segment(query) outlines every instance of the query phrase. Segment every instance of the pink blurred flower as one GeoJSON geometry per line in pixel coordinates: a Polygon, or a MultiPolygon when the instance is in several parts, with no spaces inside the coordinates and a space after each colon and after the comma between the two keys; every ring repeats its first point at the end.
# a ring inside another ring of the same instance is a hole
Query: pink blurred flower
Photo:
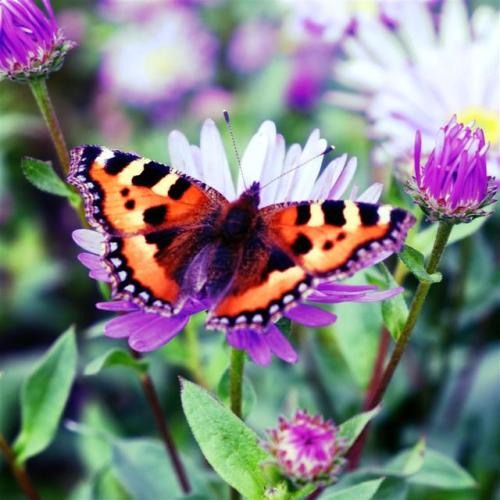
{"type": "Polygon", "coordinates": [[[255,72],[265,66],[276,51],[277,37],[276,29],[270,22],[262,20],[254,20],[238,26],[232,35],[229,44],[227,57],[229,65],[236,71],[242,73],[250,73],[255,72]]]}

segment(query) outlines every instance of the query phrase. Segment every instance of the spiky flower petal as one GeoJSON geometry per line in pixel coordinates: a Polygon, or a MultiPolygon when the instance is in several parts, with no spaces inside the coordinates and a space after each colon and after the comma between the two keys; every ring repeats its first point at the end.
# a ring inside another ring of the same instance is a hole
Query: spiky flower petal
{"type": "Polygon", "coordinates": [[[490,214],[484,208],[493,203],[496,192],[496,184],[493,178],[487,176],[487,146],[483,129],[458,123],[454,115],[447,125],[441,128],[436,137],[436,144],[424,165],[421,165],[421,134],[417,131],[414,154],[415,176],[409,184],[409,192],[432,222],[438,220],[452,223],[469,222],[475,218],[490,214]]]}
{"type": "Polygon", "coordinates": [[[321,415],[311,416],[306,411],[298,410],[292,419],[288,421],[283,417],[279,418],[278,427],[267,431],[269,435],[269,440],[262,445],[272,454],[283,474],[296,483],[312,483],[331,484],[337,480],[346,462],[343,456],[346,450],[346,443],[338,436],[338,429],[331,420],[324,420],[321,415]]]}
{"type": "Polygon", "coordinates": [[[58,26],[49,0],[42,0],[43,8],[38,7],[34,0],[0,0],[0,79],[7,78],[15,81],[24,82],[36,78],[45,76],[52,72],[59,70],[62,65],[67,51],[75,45],[72,41],[67,40],[58,26]]]}

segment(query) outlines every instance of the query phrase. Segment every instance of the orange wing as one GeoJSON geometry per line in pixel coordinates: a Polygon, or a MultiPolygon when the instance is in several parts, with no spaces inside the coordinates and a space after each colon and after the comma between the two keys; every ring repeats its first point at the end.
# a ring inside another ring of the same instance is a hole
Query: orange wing
{"type": "Polygon", "coordinates": [[[263,329],[270,321],[279,318],[283,313],[309,294],[313,286],[321,281],[347,278],[385,253],[399,250],[409,228],[414,224],[414,217],[402,209],[350,201],[329,200],[322,202],[303,202],[269,206],[258,212],[265,231],[260,250],[246,249],[234,281],[229,290],[211,312],[208,322],[209,327],[222,329],[243,328],[263,329]]]}
{"type": "Polygon", "coordinates": [[[106,247],[104,262],[112,277],[112,294],[114,298],[125,298],[137,303],[146,309],[168,315],[175,311],[182,297],[180,284],[191,259],[207,244],[212,222],[227,202],[221,194],[200,182],[166,166],[131,153],[126,153],[96,146],[83,146],[73,150],[69,182],[78,188],[84,199],[87,219],[92,226],[106,235],[106,247]]]}

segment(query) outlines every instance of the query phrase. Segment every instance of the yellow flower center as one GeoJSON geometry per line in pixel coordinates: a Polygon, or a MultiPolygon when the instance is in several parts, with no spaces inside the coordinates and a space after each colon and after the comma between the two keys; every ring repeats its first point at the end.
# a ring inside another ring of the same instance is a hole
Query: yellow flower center
{"type": "Polygon", "coordinates": [[[500,112],[477,106],[472,106],[457,114],[457,121],[460,123],[467,124],[474,120],[476,126],[482,128],[484,132],[486,141],[490,143],[493,146],[500,146],[500,112]]]}

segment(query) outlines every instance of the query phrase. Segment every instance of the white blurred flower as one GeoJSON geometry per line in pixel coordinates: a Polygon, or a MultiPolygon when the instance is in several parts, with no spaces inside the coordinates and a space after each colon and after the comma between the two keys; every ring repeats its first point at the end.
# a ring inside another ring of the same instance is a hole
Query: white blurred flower
{"type": "Polygon", "coordinates": [[[334,71],[336,80],[348,88],[347,92],[330,92],[327,97],[328,102],[365,113],[371,124],[371,137],[382,142],[373,155],[379,163],[395,160],[405,164],[411,156],[416,130],[422,131],[422,153],[428,155],[434,144],[434,138],[436,131],[456,113],[459,122],[467,123],[474,120],[485,132],[486,139],[491,145],[488,162],[489,174],[499,177],[500,161],[500,87],[497,82],[500,71],[500,11],[484,6],[477,8],[469,19],[465,3],[461,0],[445,0],[437,18],[425,4],[417,2],[405,2],[399,7],[397,20],[393,23],[372,20],[359,24],[356,37],[349,38],[344,45],[348,59],[336,65],[334,71]]]}
{"type": "Polygon", "coordinates": [[[120,100],[139,107],[149,107],[158,104],[174,104],[186,93],[207,84],[211,81],[214,70],[214,60],[217,43],[213,35],[208,32],[197,17],[190,10],[170,8],[138,22],[122,26],[108,41],[103,50],[103,61],[101,69],[101,81],[104,89],[120,100]]]}

